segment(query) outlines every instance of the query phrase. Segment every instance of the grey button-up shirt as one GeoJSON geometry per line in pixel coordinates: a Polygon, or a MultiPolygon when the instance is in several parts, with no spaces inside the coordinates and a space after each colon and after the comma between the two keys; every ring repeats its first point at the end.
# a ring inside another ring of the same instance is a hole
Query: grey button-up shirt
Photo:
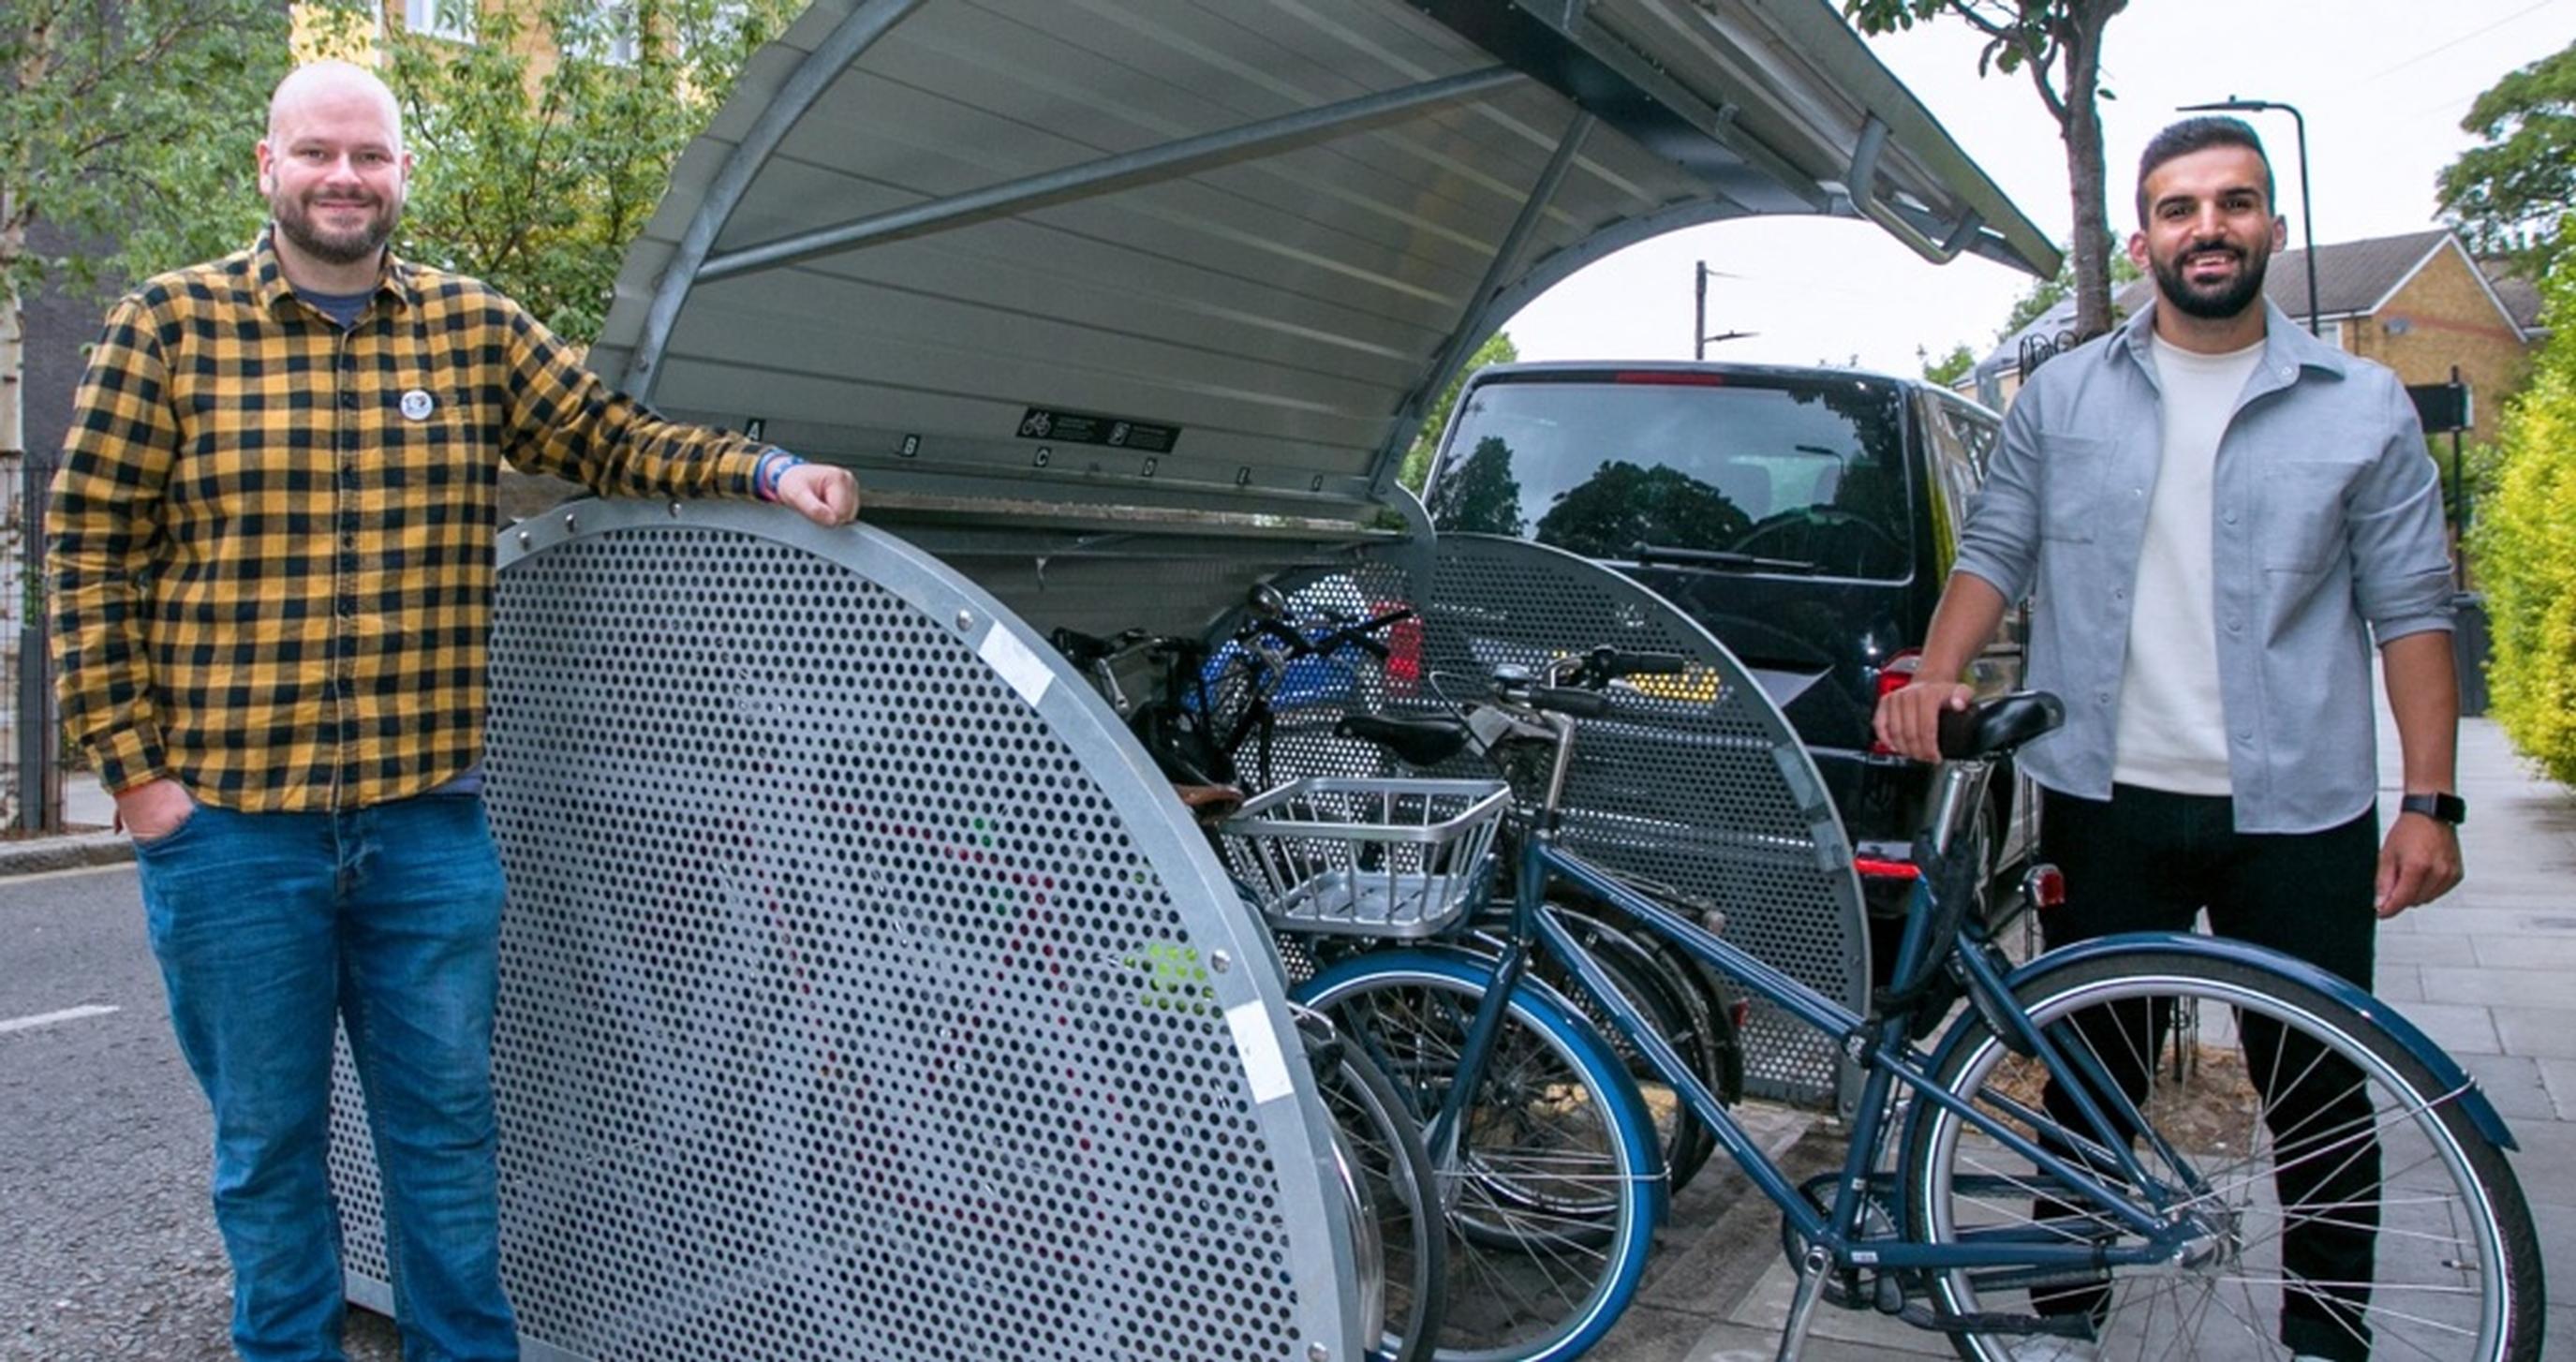
{"type": "MultiPolygon", "coordinates": [[[[2327,347],[2270,304],[2263,354],[2223,432],[2213,473],[2211,582],[2237,829],[2246,832],[2305,832],[2342,824],[2371,805],[2377,787],[2370,644],[2451,625],[2451,585],[2436,472],[2406,390],[2390,370],[2327,347]]],[[[2031,599],[2028,684],[2060,694],[2069,714],[2064,729],[2027,747],[2021,764],[2038,783],[2077,797],[2108,798],[2139,554],[2161,453],[2160,396],[2151,356],[2152,305],[2109,335],[2053,359],[2034,374],[2009,411],[1985,488],[1963,534],[1955,569],[1987,580],[2009,600],[2031,599]]]]}

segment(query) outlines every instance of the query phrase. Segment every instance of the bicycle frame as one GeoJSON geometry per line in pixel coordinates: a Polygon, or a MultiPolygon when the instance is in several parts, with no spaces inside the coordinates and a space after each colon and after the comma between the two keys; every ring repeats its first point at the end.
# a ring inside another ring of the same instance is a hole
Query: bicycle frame
{"type": "MultiPolygon", "coordinates": [[[[2070,1130],[2044,1113],[2003,1102],[2006,1113],[2077,1153],[2073,1159],[2056,1153],[1936,1086],[1925,1054],[1909,1044],[1904,1013],[1873,1021],[1751,955],[1560,845],[1558,831],[1541,816],[1522,837],[1511,928],[1462,1047],[1457,1080],[1426,1128],[1426,1144],[1437,1162],[1453,1158],[1468,1099],[1488,1058],[1514,988],[1544,986],[1527,977],[1533,947],[1555,954],[1619,1033],[1675,1091],[1804,1239],[1829,1253],[1838,1268],[1923,1269],[2018,1267],[2030,1270],[2028,1283],[2173,1258],[2195,1237],[2190,1224],[2158,1213],[2154,1206],[2105,1183],[2083,1164],[2109,1167],[2158,1198],[2201,1196],[2203,1187],[2169,1188],[2151,1176],[2110,1119],[2115,1114],[2143,1127],[2134,1109],[2106,1114],[2091,1094],[2127,1101],[2088,1055],[2063,1055],[2014,1004],[2007,979],[1982,950],[1963,948],[1964,940],[1936,944],[1964,964],[1970,996],[1987,1015],[2013,1026],[2080,1106],[2093,1135],[2070,1130]],[[1546,890],[1555,881],[1570,883],[1642,921],[1661,937],[1840,1044],[1867,1072],[1833,1206],[1820,1212],[1758,1146],[1547,905],[1546,890]],[[1919,1100],[1935,1103],[2056,1179],[2068,1201],[2098,1209],[2141,1237],[2126,1249],[2031,1238],[1924,1243],[1907,1239],[1900,1205],[1886,1206],[1893,1232],[1872,1236],[1865,1229],[1876,1156],[1890,1131],[1891,1097],[1900,1082],[1919,1100]]],[[[1896,972],[1902,979],[1927,949],[1935,892],[1928,876],[1916,883],[1915,904],[1896,972]]],[[[1983,770],[1955,773],[1982,785],[1983,770]]]]}

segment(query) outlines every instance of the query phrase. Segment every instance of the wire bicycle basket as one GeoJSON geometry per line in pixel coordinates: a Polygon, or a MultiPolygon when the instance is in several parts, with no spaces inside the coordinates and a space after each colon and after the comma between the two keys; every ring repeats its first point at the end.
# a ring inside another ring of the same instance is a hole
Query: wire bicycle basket
{"type": "Polygon", "coordinates": [[[1491,780],[1307,777],[1253,798],[1219,828],[1219,839],[1229,865],[1274,927],[1302,932],[1405,938],[1443,931],[1472,902],[1482,882],[1495,833],[1511,799],[1507,784],[1491,780]]]}

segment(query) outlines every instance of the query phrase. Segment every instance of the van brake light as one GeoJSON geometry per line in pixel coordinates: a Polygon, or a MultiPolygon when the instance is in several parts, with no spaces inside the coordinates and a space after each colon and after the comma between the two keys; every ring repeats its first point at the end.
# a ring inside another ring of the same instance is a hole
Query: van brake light
{"type": "MultiPolygon", "coordinates": [[[[1920,650],[1908,649],[1896,653],[1876,673],[1874,702],[1883,702],[1888,696],[1910,684],[1916,675],[1920,660],[1920,650]]],[[[1894,755],[1894,750],[1878,739],[1874,732],[1868,750],[1873,755],[1894,755]]]]}

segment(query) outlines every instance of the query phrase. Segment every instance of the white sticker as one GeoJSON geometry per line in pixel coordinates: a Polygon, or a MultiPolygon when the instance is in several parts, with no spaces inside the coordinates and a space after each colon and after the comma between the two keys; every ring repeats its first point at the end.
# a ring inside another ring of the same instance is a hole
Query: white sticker
{"type": "Polygon", "coordinates": [[[989,629],[978,650],[979,656],[1032,707],[1036,707],[1053,682],[1053,673],[1046,664],[1004,627],[997,623],[989,629]]]}
{"type": "Polygon", "coordinates": [[[399,410],[406,419],[416,422],[423,421],[431,414],[434,404],[431,396],[426,390],[415,388],[402,394],[399,400],[399,410]]]}
{"type": "Polygon", "coordinates": [[[1245,1068],[1248,1083],[1256,1106],[1288,1096],[1292,1090],[1285,1059],[1262,1003],[1256,999],[1227,1009],[1226,1017],[1245,1068]]]}

